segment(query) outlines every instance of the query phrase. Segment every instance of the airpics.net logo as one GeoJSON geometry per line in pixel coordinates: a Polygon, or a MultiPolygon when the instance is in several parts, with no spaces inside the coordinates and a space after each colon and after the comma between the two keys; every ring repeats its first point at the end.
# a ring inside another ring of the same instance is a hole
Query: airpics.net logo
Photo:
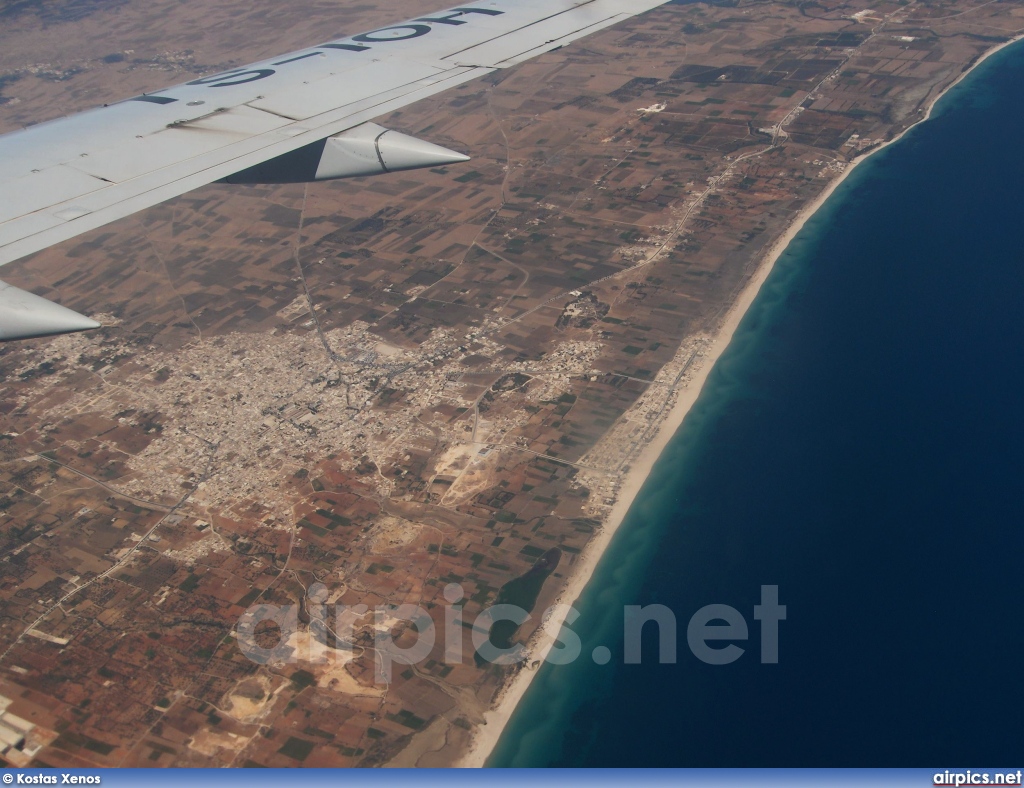
{"type": "MultiPolygon", "coordinates": [[[[464,611],[465,593],[457,582],[445,586],[441,611],[411,604],[378,606],[329,604],[330,592],[321,582],[310,586],[301,604],[252,606],[241,616],[235,630],[236,641],[245,657],[259,664],[347,662],[372,650],[374,663],[373,683],[390,685],[395,665],[415,666],[432,659],[450,666],[464,664],[468,656],[478,664],[515,665],[539,659],[560,665],[572,663],[583,656],[583,643],[572,627],[581,614],[571,606],[556,604],[546,609],[528,647],[512,639],[533,617],[529,611],[509,603],[486,607],[470,621],[464,611]]],[[[685,641],[692,656],[709,665],[729,665],[745,655],[752,631],[746,617],[737,608],[724,604],[709,604],[694,612],[686,624],[685,641]]],[[[675,664],[678,660],[679,627],[675,613],[665,605],[624,605],[621,658],[624,664],[639,664],[656,652],[658,664],[675,664]],[[656,634],[656,647],[644,652],[644,632],[656,634]]],[[[779,603],[778,585],[761,585],[761,602],[753,607],[752,616],[759,626],[760,663],[774,664],[779,662],[779,624],[786,619],[786,606],[779,603]]],[[[593,648],[589,656],[598,665],[608,664],[614,654],[604,645],[593,648]]]]}
{"type": "Polygon", "coordinates": [[[970,786],[993,785],[1007,785],[1022,786],[1022,770],[990,773],[986,772],[978,772],[969,770],[963,771],[953,771],[947,770],[943,772],[937,772],[933,777],[933,786],[970,786]]]}

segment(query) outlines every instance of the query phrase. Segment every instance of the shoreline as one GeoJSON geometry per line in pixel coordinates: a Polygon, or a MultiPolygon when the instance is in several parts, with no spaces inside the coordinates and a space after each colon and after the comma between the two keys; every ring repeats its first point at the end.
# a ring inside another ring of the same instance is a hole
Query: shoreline
{"type": "MultiPolygon", "coordinates": [[[[575,570],[557,595],[551,606],[561,606],[559,614],[545,621],[528,643],[531,664],[536,661],[544,662],[556,639],[550,633],[557,633],[564,619],[565,607],[573,604],[585,591],[597,567],[663,451],[676,434],[701,393],[712,369],[730,344],[738,327],[783,253],[809,220],[858,166],[875,154],[900,141],[909,131],[930,118],[937,103],[988,58],[1024,38],[1015,36],[983,53],[930,101],[921,117],[890,140],[858,156],[810,202],[804,206],[760,260],[755,271],[732,303],[714,334],[711,344],[689,383],[673,392],[676,399],[657,426],[654,435],[631,462],[629,470],[622,476],[620,491],[600,530],[581,554],[575,570]]],[[[475,726],[469,747],[452,765],[467,768],[483,767],[496,746],[508,722],[541,666],[534,668],[525,666],[508,681],[484,715],[484,722],[475,726]]]]}

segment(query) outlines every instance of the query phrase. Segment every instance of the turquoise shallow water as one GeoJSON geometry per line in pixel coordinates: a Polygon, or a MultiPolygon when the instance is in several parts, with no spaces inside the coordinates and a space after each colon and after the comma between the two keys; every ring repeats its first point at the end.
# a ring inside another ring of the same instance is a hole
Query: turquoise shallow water
{"type": "Polygon", "coordinates": [[[568,666],[543,665],[488,763],[494,766],[925,765],[1014,760],[1021,752],[1024,555],[1024,253],[1022,249],[1024,160],[1023,45],[1015,45],[992,57],[940,102],[932,119],[857,169],[787,249],[709,380],[700,400],[659,461],[578,605],[581,616],[572,628],[582,638],[584,657],[568,666]],[[707,666],[686,648],[686,621],[702,605],[725,603],[742,612],[751,628],[745,654],[731,665],[707,666]],[[657,665],[654,628],[645,629],[643,664],[623,665],[623,604],[670,606],[678,618],[679,662],[657,665]],[[777,584],[788,618],[780,624],[779,664],[760,664],[754,611],[762,584],[777,584]],[[589,656],[598,645],[611,649],[611,662],[598,666],[589,656]]]}

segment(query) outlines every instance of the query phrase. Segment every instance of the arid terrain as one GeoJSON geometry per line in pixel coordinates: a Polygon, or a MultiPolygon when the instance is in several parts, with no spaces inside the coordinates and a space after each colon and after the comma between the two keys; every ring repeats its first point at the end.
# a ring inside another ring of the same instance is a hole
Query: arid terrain
{"type": "MultiPolygon", "coordinates": [[[[552,566],[535,605],[541,610],[557,596],[617,499],[623,477],[704,359],[727,311],[797,215],[859,156],[904,131],[980,55],[1024,30],[1024,3],[964,0],[852,3],[741,1],[671,4],[546,55],[376,120],[383,125],[470,154],[472,162],[440,169],[305,186],[209,186],[2,269],[2,279],[103,321],[100,331],[0,347],[0,729],[21,732],[20,744],[0,746],[1,759],[15,765],[443,765],[456,761],[515,668],[475,663],[467,635],[461,665],[446,659],[441,636],[430,658],[374,683],[374,617],[356,621],[353,651],[340,652],[305,610],[288,659],[257,665],[239,649],[234,627],[250,605],[300,605],[314,582],[324,585],[327,605],[422,606],[442,629],[448,583],[461,584],[467,624],[540,560],[552,566]]],[[[438,0],[399,3],[26,0],[0,6],[0,132],[438,9],[438,0]]],[[[414,641],[422,622],[386,621],[398,643],[414,641]]],[[[515,637],[529,643],[536,615],[515,637]]]]}

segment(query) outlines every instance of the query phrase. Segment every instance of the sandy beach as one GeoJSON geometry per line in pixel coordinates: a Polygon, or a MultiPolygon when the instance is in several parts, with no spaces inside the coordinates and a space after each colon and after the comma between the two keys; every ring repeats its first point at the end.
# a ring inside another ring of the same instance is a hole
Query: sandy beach
{"type": "MultiPolygon", "coordinates": [[[[619,494],[601,529],[589,544],[577,563],[576,569],[558,596],[555,605],[570,606],[582,595],[597,565],[647,479],[655,463],[696,402],[713,367],[730,343],[737,328],[782,254],[808,221],[858,165],[879,151],[898,141],[915,126],[929,118],[937,101],[990,56],[1021,39],[1017,37],[995,47],[985,53],[930,102],[919,120],[891,140],[856,158],[810,203],[796,216],[785,232],[763,255],[755,272],[732,305],[718,328],[699,368],[694,369],[691,379],[675,392],[675,402],[666,412],[653,437],[632,462],[622,480],[619,494]]],[[[517,705],[526,693],[536,672],[536,668],[524,668],[509,681],[485,716],[485,722],[474,731],[470,749],[453,765],[463,767],[482,767],[491,754],[517,705]]],[[[531,664],[546,657],[554,642],[552,635],[560,628],[564,616],[554,616],[539,628],[529,644],[531,664]]]]}

